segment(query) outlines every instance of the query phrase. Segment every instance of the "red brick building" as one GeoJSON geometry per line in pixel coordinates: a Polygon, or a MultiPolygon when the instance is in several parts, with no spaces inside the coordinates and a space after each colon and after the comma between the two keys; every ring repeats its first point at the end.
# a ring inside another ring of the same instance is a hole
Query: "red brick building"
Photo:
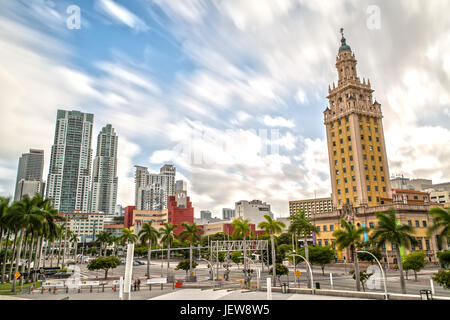
{"type": "Polygon", "coordinates": [[[131,228],[129,227],[133,225],[133,211],[134,211],[136,207],[134,206],[127,206],[126,208],[125,206],[124,223],[124,228],[131,228]]]}
{"type": "Polygon", "coordinates": [[[184,221],[190,224],[194,223],[194,208],[192,207],[192,203],[189,196],[185,198],[186,206],[179,206],[176,200],[175,196],[168,196],[168,224],[172,224],[178,227],[174,230],[175,234],[179,234],[185,228],[181,226],[184,221]]]}

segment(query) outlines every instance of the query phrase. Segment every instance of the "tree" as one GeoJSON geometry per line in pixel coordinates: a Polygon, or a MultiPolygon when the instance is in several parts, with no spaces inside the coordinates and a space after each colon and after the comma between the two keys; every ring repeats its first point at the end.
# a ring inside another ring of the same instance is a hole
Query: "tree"
{"type": "Polygon", "coordinates": [[[418,272],[426,266],[427,262],[426,258],[426,254],[423,252],[413,252],[409,254],[406,257],[405,261],[403,262],[403,266],[405,270],[414,270],[415,280],[417,283],[417,272],[418,272]]]}
{"type": "Polygon", "coordinates": [[[120,260],[116,257],[99,257],[99,258],[92,260],[87,266],[88,270],[94,271],[97,270],[104,270],[105,272],[105,279],[106,281],[109,269],[113,269],[120,265],[120,260]]]}
{"type": "Polygon", "coordinates": [[[232,224],[234,228],[232,235],[233,240],[239,239],[243,238],[244,242],[244,247],[243,252],[244,260],[243,262],[244,266],[244,270],[247,270],[247,256],[246,239],[247,235],[251,236],[253,233],[250,227],[248,219],[245,219],[240,218],[233,220],[232,224]]]}
{"type": "Polygon", "coordinates": [[[103,256],[106,256],[106,252],[108,244],[112,243],[110,234],[107,232],[103,231],[99,233],[98,233],[96,237],[95,243],[100,245],[100,252],[103,253],[103,256]]]}
{"type": "MultiPolygon", "coordinates": [[[[37,226],[40,222],[40,210],[37,204],[37,197],[31,198],[26,194],[22,199],[22,200],[14,202],[11,209],[10,219],[14,219],[19,227],[20,236],[19,241],[17,245],[17,253],[16,257],[14,274],[18,271],[21,260],[22,249],[24,237],[26,233],[29,226],[37,226]]],[[[13,281],[12,292],[16,292],[16,284],[17,280],[14,276],[13,281]]],[[[22,271],[25,266],[23,262],[22,267],[22,271]]]]}
{"type": "MultiPolygon", "coordinates": [[[[266,220],[258,224],[259,228],[265,231],[265,234],[270,235],[272,250],[272,265],[276,265],[275,245],[274,240],[274,235],[279,234],[281,233],[283,228],[285,228],[285,224],[283,222],[274,220],[268,215],[263,215],[266,220]]],[[[275,280],[277,268],[274,269],[273,280],[275,286],[275,280]]]]}
{"type": "Polygon", "coordinates": [[[433,280],[437,282],[437,283],[441,285],[446,289],[450,289],[450,270],[442,270],[437,273],[434,273],[433,280]]]}
{"type": "Polygon", "coordinates": [[[169,270],[170,266],[170,247],[176,237],[174,231],[177,226],[172,224],[164,223],[162,228],[160,232],[162,236],[161,241],[166,243],[167,245],[168,250],[167,259],[167,270],[169,270]]]}
{"type": "Polygon", "coordinates": [[[274,275],[274,273],[277,277],[279,282],[281,283],[280,277],[283,275],[287,275],[289,274],[289,270],[287,267],[280,263],[278,263],[276,264],[275,273],[272,271],[274,271],[274,267],[270,268],[269,273],[269,275],[274,275]]]}
{"type": "MultiPolygon", "coordinates": [[[[191,267],[192,265],[192,245],[194,242],[198,242],[202,239],[200,234],[204,231],[202,229],[198,227],[195,223],[191,224],[187,223],[188,222],[183,222],[182,225],[185,229],[180,233],[180,239],[184,241],[188,239],[189,239],[189,259],[191,267]]],[[[192,269],[191,272],[192,274],[192,269]]]]}
{"type": "Polygon", "coordinates": [[[241,263],[243,259],[242,256],[241,252],[239,251],[234,251],[233,253],[232,251],[231,257],[232,258],[230,258],[232,262],[236,263],[239,269],[239,263],[241,263]]]}
{"type": "Polygon", "coordinates": [[[334,259],[335,252],[331,246],[314,246],[310,248],[310,258],[311,264],[320,265],[322,271],[323,276],[324,274],[325,265],[331,263],[334,259]]]}
{"type": "MultiPolygon", "coordinates": [[[[358,259],[362,261],[367,261],[373,263],[375,260],[373,256],[368,253],[364,252],[359,252],[357,255],[358,259]]],[[[381,252],[379,250],[373,249],[368,249],[364,251],[367,251],[371,253],[379,260],[381,260],[382,256],[381,252]]]]}
{"type": "MultiPolygon", "coordinates": [[[[3,234],[6,233],[5,242],[5,248],[3,251],[8,254],[4,254],[2,258],[2,265],[1,283],[4,283],[4,277],[6,269],[6,264],[8,260],[12,262],[12,250],[8,248],[10,243],[9,239],[12,232],[12,224],[8,222],[8,214],[11,209],[11,203],[10,205],[11,199],[7,198],[0,197],[0,240],[1,238],[0,245],[0,251],[2,251],[3,238],[3,234]],[[11,255],[9,256],[10,251],[11,255]]],[[[13,264],[10,264],[11,269],[13,264]]]]}
{"type": "Polygon", "coordinates": [[[383,244],[386,245],[388,241],[395,247],[400,275],[402,293],[406,295],[406,289],[405,280],[403,274],[403,265],[400,250],[400,246],[403,246],[409,249],[411,244],[417,244],[417,240],[412,236],[413,230],[411,226],[397,222],[394,209],[390,209],[387,214],[377,213],[375,215],[379,221],[379,225],[376,227],[371,236],[372,241],[377,244],[377,249],[381,248],[383,244]]]}
{"type": "MultiPolygon", "coordinates": [[[[290,232],[300,237],[303,237],[304,241],[305,255],[305,259],[309,262],[309,250],[308,246],[307,239],[312,232],[319,234],[318,228],[313,225],[310,220],[305,214],[304,210],[297,209],[297,213],[291,216],[290,219],[291,222],[289,228],[289,232],[290,232]]],[[[309,280],[309,275],[307,272],[307,279],[309,280]]],[[[310,287],[310,281],[306,281],[310,287]]]]}
{"type": "Polygon", "coordinates": [[[292,243],[292,235],[289,233],[288,233],[284,232],[286,233],[282,233],[277,237],[276,241],[278,245],[286,244],[287,245],[291,245],[292,243]]]}
{"type": "Polygon", "coordinates": [[[282,261],[285,259],[286,255],[287,252],[292,251],[292,245],[288,244],[278,244],[278,246],[276,252],[276,260],[281,261],[282,261]]]}
{"type": "Polygon", "coordinates": [[[134,254],[139,257],[141,257],[148,253],[148,248],[146,246],[142,245],[136,245],[134,248],[134,254]]]}
{"type": "MultiPolygon", "coordinates": [[[[365,271],[360,271],[359,277],[361,285],[362,285],[363,291],[364,293],[365,291],[365,284],[373,274],[374,273],[370,273],[370,274],[365,271]]],[[[355,270],[350,270],[350,272],[349,272],[352,276],[353,279],[355,279],[355,270]]]]}
{"type": "Polygon", "coordinates": [[[447,244],[450,236],[450,208],[445,209],[440,207],[435,207],[429,210],[429,214],[432,216],[433,222],[432,226],[429,227],[429,236],[434,232],[438,232],[438,243],[444,250],[448,248],[447,244]]]}
{"type": "Polygon", "coordinates": [[[148,222],[143,225],[141,230],[139,231],[138,235],[142,243],[144,244],[148,242],[147,266],[147,278],[150,278],[150,273],[151,255],[151,251],[152,243],[156,244],[160,235],[159,231],[155,229],[152,225],[152,222],[148,222]]]}
{"type": "Polygon", "coordinates": [[[437,256],[439,260],[440,264],[442,268],[447,269],[450,267],[450,250],[444,250],[446,251],[437,252],[437,256]]]}
{"type": "Polygon", "coordinates": [[[351,253],[353,257],[356,273],[356,290],[361,292],[360,281],[360,274],[358,262],[356,249],[360,243],[361,237],[365,229],[361,228],[357,228],[352,224],[348,222],[341,218],[340,222],[342,229],[337,230],[332,234],[336,239],[336,245],[339,250],[343,250],[345,248],[350,248],[351,253]]]}
{"type": "Polygon", "coordinates": [[[122,244],[125,245],[131,243],[136,243],[138,239],[138,237],[133,231],[128,228],[124,228],[123,230],[122,228],[122,237],[121,235],[122,244]]]}
{"type": "Polygon", "coordinates": [[[197,264],[194,260],[193,262],[189,260],[185,259],[185,260],[180,261],[175,269],[176,270],[184,270],[186,273],[187,276],[188,272],[194,269],[198,266],[198,262],[197,264]]]}

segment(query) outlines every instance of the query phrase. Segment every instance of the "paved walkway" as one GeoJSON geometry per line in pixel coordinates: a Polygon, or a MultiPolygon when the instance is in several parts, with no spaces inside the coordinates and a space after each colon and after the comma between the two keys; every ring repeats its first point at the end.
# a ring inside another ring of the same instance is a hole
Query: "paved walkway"
{"type": "MultiPolygon", "coordinates": [[[[173,292],[149,299],[150,300],[267,300],[267,293],[260,291],[244,291],[240,290],[236,291],[218,290],[185,289],[173,292]]],[[[365,299],[351,298],[304,294],[284,294],[277,292],[272,292],[272,300],[367,300],[365,299]]]]}

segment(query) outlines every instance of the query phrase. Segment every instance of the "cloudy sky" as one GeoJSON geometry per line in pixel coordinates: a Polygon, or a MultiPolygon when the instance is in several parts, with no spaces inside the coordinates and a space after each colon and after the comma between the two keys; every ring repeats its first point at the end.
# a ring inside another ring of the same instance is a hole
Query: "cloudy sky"
{"type": "Polygon", "coordinates": [[[95,114],[93,150],[101,127],[110,122],[119,134],[119,185],[118,204],[129,205],[134,203],[134,165],[144,165],[156,173],[164,163],[173,163],[177,168],[177,178],[188,180],[188,189],[198,217],[200,209],[208,209],[220,216],[222,207],[234,207],[234,201],[259,199],[269,202],[276,216],[287,216],[289,200],[330,195],[331,190],[323,120],[328,85],[337,79],[335,60],[340,43],[340,27],[345,28],[345,36],[357,58],[359,77],[370,79],[376,98],[382,105],[390,172],[414,178],[422,177],[441,182],[450,180],[450,34],[450,1],[405,1],[229,0],[57,0],[17,0],[0,2],[0,195],[13,195],[18,158],[30,148],[45,149],[44,179],[47,179],[50,150],[53,142],[57,109],[78,110],[95,114]],[[80,7],[80,29],[73,29],[77,22],[72,5],[80,7]]]}

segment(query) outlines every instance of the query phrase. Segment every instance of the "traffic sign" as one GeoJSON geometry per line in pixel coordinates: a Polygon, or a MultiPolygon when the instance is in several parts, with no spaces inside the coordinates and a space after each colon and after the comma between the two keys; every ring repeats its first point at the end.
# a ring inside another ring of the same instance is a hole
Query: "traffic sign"
{"type": "Polygon", "coordinates": [[[296,277],[300,277],[301,275],[301,273],[298,269],[295,273],[296,277]]]}
{"type": "Polygon", "coordinates": [[[15,278],[17,279],[22,275],[18,272],[16,272],[14,275],[15,278]]]}

